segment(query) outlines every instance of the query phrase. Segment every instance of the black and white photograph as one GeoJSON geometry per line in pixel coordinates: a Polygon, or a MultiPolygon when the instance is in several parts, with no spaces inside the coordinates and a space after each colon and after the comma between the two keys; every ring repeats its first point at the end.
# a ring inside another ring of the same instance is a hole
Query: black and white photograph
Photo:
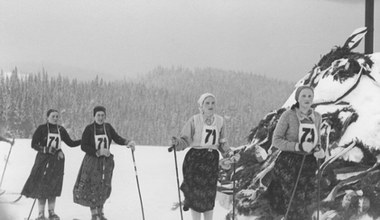
{"type": "Polygon", "coordinates": [[[0,220],[260,220],[380,220],[380,1],[374,0],[74,0],[0,0],[0,220]]]}

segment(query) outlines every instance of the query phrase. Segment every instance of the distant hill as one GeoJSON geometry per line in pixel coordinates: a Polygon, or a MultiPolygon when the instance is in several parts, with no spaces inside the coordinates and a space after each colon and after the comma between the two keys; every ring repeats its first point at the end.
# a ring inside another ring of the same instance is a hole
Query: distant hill
{"type": "Polygon", "coordinates": [[[104,105],[107,109],[107,120],[116,128],[120,135],[131,137],[140,144],[149,145],[167,145],[171,136],[177,135],[190,116],[198,113],[197,99],[203,92],[210,92],[215,94],[217,98],[217,113],[223,116],[226,120],[230,144],[235,146],[244,143],[250,129],[255,126],[268,111],[276,109],[283,104],[293,89],[293,84],[248,73],[228,71],[212,68],[205,68],[192,70],[180,67],[172,68],[159,67],[135,80],[104,81],[100,76],[90,80],[80,81],[59,75],[51,76],[46,73],[31,74],[24,78],[19,78],[16,69],[9,78],[1,72],[0,83],[0,121],[7,129],[21,138],[30,137],[38,125],[46,121],[45,114],[49,108],[57,108],[61,113],[61,122],[73,136],[79,138],[85,126],[93,121],[92,108],[96,105],[104,105]]]}

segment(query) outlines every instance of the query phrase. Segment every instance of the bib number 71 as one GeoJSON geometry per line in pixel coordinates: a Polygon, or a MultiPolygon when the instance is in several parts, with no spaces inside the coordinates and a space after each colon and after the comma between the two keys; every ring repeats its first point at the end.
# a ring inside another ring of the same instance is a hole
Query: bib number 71
{"type": "Polygon", "coordinates": [[[216,141],[216,130],[214,129],[208,129],[204,130],[206,131],[205,143],[208,143],[211,135],[213,136],[212,139],[213,137],[212,141],[212,145],[215,145],[216,141]]]}

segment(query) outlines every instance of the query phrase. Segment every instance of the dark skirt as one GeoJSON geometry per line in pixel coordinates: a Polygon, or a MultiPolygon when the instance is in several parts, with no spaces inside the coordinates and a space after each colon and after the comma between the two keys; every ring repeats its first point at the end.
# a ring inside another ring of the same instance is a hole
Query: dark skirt
{"type": "Polygon", "coordinates": [[[205,212],[213,209],[215,204],[216,192],[218,176],[219,166],[219,154],[217,150],[200,149],[196,149],[192,148],[188,152],[185,157],[183,164],[183,175],[184,179],[180,189],[184,192],[185,201],[185,205],[197,212],[205,212]]]}
{"type": "MultiPolygon", "coordinates": [[[[273,172],[273,179],[268,189],[268,194],[271,206],[278,213],[284,215],[286,212],[298,174],[302,161],[303,155],[290,152],[281,152],[276,162],[273,172]]],[[[297,187],[288,215],[288,219],[296,220],[300,219],[304,220],[311,219],[310,206],[316,199],[316,186],[317,180],[316,173],[317,167],[316,158],[312,155],[307,155],[305,160],[297,187]]]]}
{"type": "Polygon", "coordinates": [[[102,206],[109,197],[111,193],[111,188],[112,176],[114,167],[114,163],[113,154],[109,157],[97,157],[91,156],[86,154],[82,162],[73,190],[74,202],[81,205],[91,207],[95,207],[102,206]]]}
{"type": "Polygon", "coordinates": [[[64,159],[58,160],[57,155],[46,154],[38,152],[36,156],[35,162],[32,169],[30,174],[22,190],[21,194],[27,197],[41,199],[43,199],[60,196],[61,194],[63,181],[64,169],[64,159]]]}

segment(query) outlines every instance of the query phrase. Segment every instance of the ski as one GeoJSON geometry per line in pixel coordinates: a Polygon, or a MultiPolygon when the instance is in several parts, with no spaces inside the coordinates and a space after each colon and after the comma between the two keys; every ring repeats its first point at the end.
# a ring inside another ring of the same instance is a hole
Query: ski
{"type": "Polygon", "coordinates": [[[0,200],[0,204],[14,204],[18,202],[22,197],[22,195],[19,195],[16,199],[12,200],[4,201],[5,200],[0,200]]]}

